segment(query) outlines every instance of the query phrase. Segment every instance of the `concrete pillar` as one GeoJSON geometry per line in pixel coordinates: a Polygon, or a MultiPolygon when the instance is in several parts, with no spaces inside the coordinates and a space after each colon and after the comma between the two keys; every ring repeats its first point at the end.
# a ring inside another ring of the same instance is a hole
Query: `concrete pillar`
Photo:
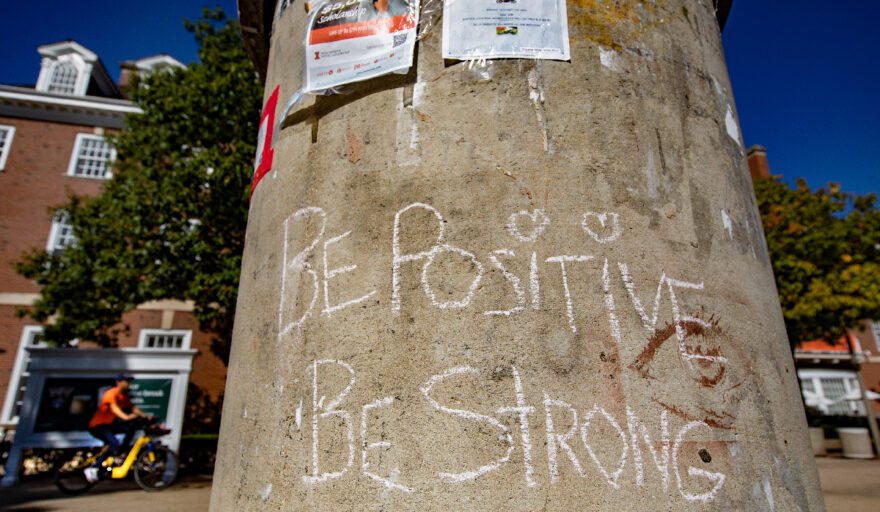
{"type": "MultiPolygon", "coordinates": [[[[824,509],[794,370],[749,175],[712,2],[707,0],[619,1],[568,1],[572,62],[512,60],[493,62],[490,77],[441,58],[439,29],[419,44],[415,67],[408,76],[373,81],[352,94],[308,99],[290,118],[274,142],[274,166],[253,194],[212,501],[212,510],[820,510],[824,509]]],[[[299,1],[274,20],[265,76],[267,97],[279,83],[281,104],[299,87],[306,12],[299,1]]],[[[273,2],[241,1],[245,34],[257,59],[268,50],[261,42],[272,20],[273,2]]]]}

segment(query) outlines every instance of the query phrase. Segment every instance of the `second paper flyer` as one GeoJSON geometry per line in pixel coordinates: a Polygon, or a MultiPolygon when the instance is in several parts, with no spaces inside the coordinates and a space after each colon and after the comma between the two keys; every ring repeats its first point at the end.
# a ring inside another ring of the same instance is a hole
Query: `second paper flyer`
{"type": "Polygon", "coordinates": [[[565,0],[444,0],[442,53],[445,59],[520,58],[570,60],[570,53],[566,5],[565,0]]]}

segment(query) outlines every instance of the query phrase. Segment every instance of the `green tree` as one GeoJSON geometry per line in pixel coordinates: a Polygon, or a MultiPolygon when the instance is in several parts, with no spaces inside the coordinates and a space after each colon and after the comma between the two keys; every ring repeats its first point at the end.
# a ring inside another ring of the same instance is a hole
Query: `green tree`
{"type": "Polygon", "coordinates": [[[114,347],[120,333],[129,331],[121,321],[122,315],[147,301],[163,299],[193,300],[201,328],[216,335],[213,350],[226,360],[236,299],[248,206],[249,185],[262,101],[262,86],[243,45],[237,21],[228,19],[221,10],[204,10],[203,17],[194,22],[183,21],[199,45],[199,61],[181,69],[137,78],[130,94],[144,114],[127,116],[123,129],[112,138],[119,156],[113,165],[113,178],[105,184],[100,195],[90,198],[71,196],[63,207],[77,241],[58,254],[36,251],[26,255],[16,266],[18,272],[41,285],[41,295],[33,307],[19,312],[41,322],[53,319],[43,332],[46,340],[62,346],[75,337],[114,347]]]}
{"type": "Polygon", "coordinates": [[[880,318],[880,216],[874,194],[860,196],[842,192],[838,184],[832,183],[813,192],[801,178],[793,189],[775,177],[756,180],[755,189],[789,338],[793,347],[803,341],[822,338],[834,342],[864,318],[880,318]]]}

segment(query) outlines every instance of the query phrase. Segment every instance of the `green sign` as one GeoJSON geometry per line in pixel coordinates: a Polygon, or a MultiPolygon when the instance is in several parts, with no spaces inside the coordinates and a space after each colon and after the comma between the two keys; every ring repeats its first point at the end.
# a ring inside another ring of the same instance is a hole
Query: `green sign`
{"type": "Polygon", "coordinates": [[[164,423],[167,419],[167,414],[170,395],[172,388],[172,379],[136,379],[131,382],[129,393],[130,398],[133,404],[145,413],[158,418],[159,423],[164,423]]]}
{"type": "MultiPolygon", "coordinates": [[[[114,385],[113,378],[48,378],[44,383],[33,432],[59,432],[87,430],[89,422],[98,406],[104,393],[114,385]]],[[[136,379],[131,382],[129,396],[133,404],[145,413],[157,417],[160,424],[166,422],[173,379],[164,379],[136,379]]]]}

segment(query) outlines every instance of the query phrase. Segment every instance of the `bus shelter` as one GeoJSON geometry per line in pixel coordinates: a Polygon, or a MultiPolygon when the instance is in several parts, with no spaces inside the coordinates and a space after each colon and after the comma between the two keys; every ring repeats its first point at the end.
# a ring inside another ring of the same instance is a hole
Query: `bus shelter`
{"type": "Polygon", "coordinates": [[[180,441],[188,383],[196,350],[118,349],[82,349],[31,347],[28,380],[20,415],[1,486],[10,486],[16,483],[23,450],[38,448],[70,448],[102,445],[101,441],[91,436],[87,430],[89,420],[96,409],[104,392],[114,385],[114,377],[123,372],[134,376],[130,390],[131,401],[146,413],[157,417],[172,432],[162,439],[173,450],[178,451],[180,441]]]}

